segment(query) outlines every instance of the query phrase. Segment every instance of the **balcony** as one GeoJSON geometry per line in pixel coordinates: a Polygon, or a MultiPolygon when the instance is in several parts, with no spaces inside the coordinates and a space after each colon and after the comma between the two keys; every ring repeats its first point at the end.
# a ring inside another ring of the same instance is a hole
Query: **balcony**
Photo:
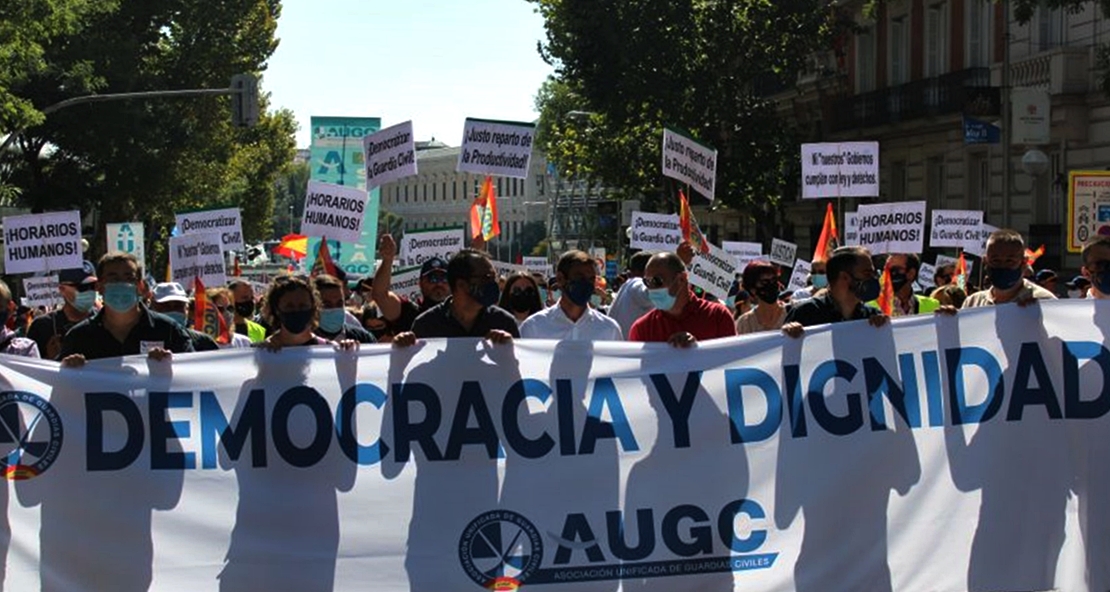
{"type": "Polygon", "coordinates": [[[921,118],[962,112],[972,93],[968,88],[990,87],[990,68],[972,68],[840,99],[834,102],[827,114],[828,130],[832,132],[894,124],[921,118]]]}
{"type": "MultiPolygon", "coordinates": [[[[1061,46],[1026,57],[1014,58],[1011,64],[1011,86],[1016,87],[1028,87],[1047,88],[1052,95],[1067,94],[1083,94],[1090,91],[1092,75],[1090,49],[1087,47],[1061,46]]],[[[1001,63],[995,63],[991,69],[992,83],[996,86],[1001,86],[1001,63]]]]}

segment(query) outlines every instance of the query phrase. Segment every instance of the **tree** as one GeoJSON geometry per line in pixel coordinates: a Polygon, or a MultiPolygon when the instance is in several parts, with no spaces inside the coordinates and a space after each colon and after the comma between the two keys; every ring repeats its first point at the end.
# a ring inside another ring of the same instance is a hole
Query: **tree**
{"type": "MultiPolygon", "coordinates": [[[[55,112],[28,129],[17,141],[18,161],[10,182],[23,190],[18,201],[35,210],[79,209],[97,215],[92,245],[101,246],[104,221],[146,220],[149,244],[157,262],[174,221],[173,212],[219,205],[238,205],[243,209],[246,240],[257,241],[270,235],[276,177],[293,158],[295,125],[290,112],[265,113],[255,128],[238,130],[230,125],[230,97],[213,97],[123,101],[78,106],[55,112]]],[[[263,71],[277,43],[274,36],[281,3],[277,0],[127,0],[118,1],[32,0],[32,4],[63,5],[96,5],[98,10],[86,11],[82,28],[64,30],[42,46],[41,64],[16,77],[8,92],[36,109],[91,92],[110,93],[173,89],[226,88],[233,73],[263,71]]]]}
{"type": "Polygon", "coordinates": [[[303,215],[303,210],[307,187],[310,177],[310,166],[306,161],[289,165],[275,181],[275,196],[273,210],[274,223],[270,238],[276,240],[289,233],[295,232],[303,215]]]}
{"type": "Polygon", "coordinates": [[[718,151],[716,199],[727,205],[752,214],[766,239],[773,233],[777,205],[783,194],[793,190],[794,180],[789,175],[797,154],[798,139],[789,125],[776,116],[773,103],[766,98],[762,85],[788,82],[811,53],[827,47],[836,21],[824,0],[773,1],[765,0],[531,0],[545,19],[547,38],[540,53],[557,71],[536,97],[542,114],[541,144],[565,174],[588,172],[619,192],[672,202],[676,185],[665,183],[660,171],[662,127],[681,128],[718,151]],[[592,114],[572,120],[565,115],[569,105],[592,114]]]}

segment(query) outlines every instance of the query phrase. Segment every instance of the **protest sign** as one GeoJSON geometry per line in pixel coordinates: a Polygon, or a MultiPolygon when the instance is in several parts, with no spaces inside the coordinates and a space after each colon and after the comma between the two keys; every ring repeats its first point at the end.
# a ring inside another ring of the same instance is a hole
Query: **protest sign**
{"type": "Polygon", "coordinates": [[[799,259],[795,263],[792,274],[787,285],[787,291],[797,291],[806,288],[812,268],[812,263],[799,259]]]}
{"type": "Polygon", "coordinates": [[[662,152],[662,173],[666,176],[683,182],[711,201],[714,201],[716,171],[717,151],[679,132],[664,128],[662,152]]]}
{"type": "Polygon", "coordinates": [[[662,214],[634,211],[632,217],[630,246],[634,249],[663,252],[674,252],[682,242],[683,238],[678,216],[674,214],[662,214]]]}
{"type": "Polygon", "coordinates": [[[79,373],[50,361],[0,356],[1,404],[21,446],[0,458],[0,467],[14,477],[6,513],[11,535],[4,586],[11,590],[70,589],[187,591],[206,590],[304,590],[449,591],[508,589],[646,588],[673,590],[897,590],[901,592],[976,590],[1110,590],[1108,539],[1081,534],[1110,532],[1110,514],[1101,507],[1110,470],[1096,455],[1110,438],[1108,411],[1110,303],[1075,300],[975,309],[938,322],[931,314],[892,321],[880,330],[858,321],[807,328],[804,340],[773,333],[702,342],[689,351],[662,344],[524,340],[494,348],[482,339],[427,339],[403,352],[385,343],[339,353],[330,346],[285,348],[279,353],[234,349],[153,363],[144,356],[89,361],[79,373]]]}
{"type": "Polygon", "coordinates": [[[221,233],[212,232],[208,233],[195,233],[170,238],[170,260],[172,281],[179,283],[187,290],[193,289],[195,278],[199,277],[206,287],[218,287],[226,284],[226,273],[222,245],[221,233]]]}
{"type": "Polygon", "coordinates": [[[404,236],[401,240],[401,258],[406,266],[418,266],[435,256],[446,261],[457,252],[467,246],[465,240],[465,229],[461,227],[406,231],[404,236]]]}
{"type": "Polygon", "coordinates": [[[856,212],[844,212],[845,220],[844,243],[845,246],[858,246],[859,242],[858,213],[856,212]]]}
{"type": "Polygon", "coordinates": [[[862,205],[857,209],[859,228],[859,246],[869,249],[872,255],[895,253],[918,253],[922,252],[926,203],[921,201],[866,205],[862,205]]]}
{"type": "Polygon", "coordinates": [[[929,245],[931,248],[946,247],[957,247],[965,250],[974,249],[981,242],[980,231],[983,215],[983,211],[967,210],[933,210],[932,215],[932,220],[929,245]]]}
{"type": "Polygon", "coordinates": [[[422,293],[419,284],[421,267],[407,267],[409,268],[394,269],[391,275],[391,283],[390,290],[396,294],[405,298],[414,303],[419,302],[422,297],[422,293]]]}
{"type": "Polygon", "coordinates": [[[132,254],[138,261],[142,272],[145,268],[145,241],[144,226],[142,222],[106,223],[106,238],[108,251],[117,251],[132,254]]]}
{"type": "Polygon", "coordinates": [[[788,268],[793,268],[795,261],[797,249],[797,245],[774,237],[771,248],[770,255],[771,262],[788,268]]]}
{"type": "Polygon", "coordinates": [[[58,289],[59,285],[59,276],[55,274],[56,275],[28,277],[23,279],[23,286],[25,295],[24,300],[27,306],[33,307],[42,306],[51,308],[58,304],[62,301],[61,295],[58,289]]]}
{"type": "Polygon", "coordinates": [[[918,277],[916,282],[918,291],[935,287],[935,278],[936,268],[934,265],[922,262],[918,271],[918,277]]]}
{"type": "Polygon", "coordinates": [[[535,128],[534,124],[521,122],[501,121],[467,118],[464,125],[462,145],[456,171],[482,175],[490,175],[521,178],[528,178],[535,128]]]}
{"type": "MultiPolygon", "coordinates": [[[[954,267],[958,265],[958,258],[944,255],[937,255],[935,262],[935,268],[940,268],[947,265],[951,265],[954,267]]],[[[972,271],[974,267],[975,261],[965,257],[965,264],[968,277],[973,275],[972,271]]],[[[934,281],[932,276],[935,276],[935,269],[933,273],[930,277],[930,281],[934,281]]]]}
{"type": "Polygon", "coordinates": [[[801,151],[803,189],[803,199],[847,197],[874,197],[879,195],[879,142],[847,142],[845,143],[828,143],[802,144],[801,151]]]}
{"type": "Polygon", "coordinates": [[[715,296],[720,300],[725,301],[738,271],[736,257],[711,243],[707,243],[709,247],[709,253],[696,251],[690,267],[688,276],[691,284],[715,296]]]}
{"type": "Polygon", "coordinates": [[[530,273],[537,273],[546,278],[554,275],[552,264],[544,257],[527,256],[522,258],[523,265],[530,273]]]}
{"type": "Polygon", "coordinates": [[[986,256],[986,243],[991,234],[1000,228],[983,222],[979,229],[979,240],[969,242],[968,247],[964,251],[969,254],[974,255],[981,258],[986,256]]]}
{"type": "Polygon", "coordinates": [[[177,228],[182,235],[201,234],[216,232],[221,236],[223,251],[241,251],[245,248],[242,236],[241,213],[238,207],[219,209],[190,211],[175,214],[177,228]]]}
{"type": "Polygon", "coordinates": [[[368,197],[366,191],[353,187],[331,184],[319,181],[310,180],[307,188],[301,226],[301,234],[350,243],[359,243],[368,197]]]}
{"type": "Polygon", "coordinates": [[[6,274],[20,274],[82,267],[83,262],[81,244],[81,223],[79,210],[3,217],[3,227],[5,243],[4,270],[6,274]]]}
{"type": "Polygon", "coordinates": [[[750,262],[764,257],[761,243],[736,241],[722,241],[722,248],[737,259],[737,271],[741,274],[750,262]]]}
{"type": "MultiPolygon", "coordinates": [[[[496,260],[492,260],[492,264],[497,274],[502,277],[506,277],[514,273],[531,273],[527,266],[521,265],[513,264],[496,260]]],[[[544,276],[545,280],[548,276],[546,273],[544,276]]]]}
{"type": "Polygon", "coordinates": [[[390,127],[368,136],[363,139],[366,173],[366,184],[368,190],[402,178],[417,175],[416,153],[412,121],[408,121],[390,127]]]}

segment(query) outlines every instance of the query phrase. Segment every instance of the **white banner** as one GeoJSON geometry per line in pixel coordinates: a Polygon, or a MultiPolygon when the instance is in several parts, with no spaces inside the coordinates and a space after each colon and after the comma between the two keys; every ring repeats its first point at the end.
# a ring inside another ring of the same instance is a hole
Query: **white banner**
{"type": "MultiPolygon", "coordinates": [[[[499,276],[506,277],[514,273],[532,273],[526,266],[508,263],[497,260],[492,260],[491,262],[496,272],[499,276]]],[[[548,276],[549,278],[550,273],[545,273],[544,275],[545,281],[548,276]]]]}
{"type": "Polygon", "coordinates": [[[406,177],[418,175],[412,120],[382,130],[363,139],[367,189],[369,190],[406,177]]]}
{"type": "Polygon", "coordinates": [[[845,246],[858,246],[859,242],[858,213],[856,212],[845,212],[845,220],[844,243],[845,246]]]}
{"type": "Polygon", "coordinates": [[[811,328],[797,342],[775,332],[701,343],[688,351],[657,344],[518,340],[510,348],[470,339],[430,340],[407,350],[378,344],[347,355],[322,346],[204,352],[152,363],[144,357],[92,361],[83,369],[61,371],[55,362],[0,355],[3,467],[14,480],[6,490],[5,590],[202,590],[466,591],[528,589],[563,591],[624,589],[819,591],[1106,590],[1110,587],[1110,467],[1101,453],[1110,437],[1109,302],[1078,300],[961,311],[955,319],[922,314],[877,329],[861,321],[811,328]]]}
{"type": "Polygon", "coordinates": [[[527,256],[522,258],[522,263],[527,270],[532,273],[538,273],[542,275],[546,278],[554,275],[553,269],[553,265],[549,263],[546,257],[527,256]]]}
{"type": "Polygon", "coordinates": [[[447,262],[457,251],[467,247],[465,240],[465,231],[463,227],[416,231],[414,230],[406,231],[401,241],[401,255],[406,265],[417,266],[434,257],[438,257],[447,262]]]}
{"type": "Polygon", "coordinates": [[[32,273],[82,267],[81,230],[80,211],[68,211],[3,217],[4,249],[4,274],[32,273]]]}
{"type": "Polygon", "coordinates": [[[857,211],[859,228],[859,246],[869,249],[872,255],[892,253],[922,253],[926,203],[922,202],[904,202],[868,205],[860,205],[857,211]]]}
{"type": "Polygon", "coordinates": [[[663,252],[674,252],[682,242],[683,238],[677,214],[661,214],[638,211],[634,211],[632,217],[630,247],[634,249],[663,252]]]}
{"type": "Polygon", "coordinates": [[[733,241],[722,241],[722,248],[737,259],[737,271],[741,274],[750,262],[763,258],[762,247],[762,243],[733,241]]]}
{"type": "Polygon", "coordinates": [[[420,275],[421,267],[413,267],[404,269],[394,270],[391,275],[391,285],[390,290],[414,303],[418,303],[422,297],[422,293],[419,286],[420,275]]]}
{"type": "Polygon", "coordinates": [[[847,142],[834,143],[802,144],[801,149],[803,192],[803,199],[846,197],[879,197],[879,142],[847,142]]]}
{"type": "Polygon", "coordinates": [[[491,175],[520,178],[528,177],[535,128],[534,124],[519,122],[497,121],[467,118],[464,125],[463,139],[456,171],[483,175],[491,175]]]}
{"type": "Polygon", "coordinates": [[[23,278],[24,298],[25,305],[32,307],[43,306],[51,308],[58,304],[62,301],[61,295],[58,289],[59,285],[59,275],[54,275],[23,278]]]}
{"type": "Polygon", "coordinates": [[[983,212],[970,210],[933,210],[929,244],[930,248],[949,247],[955,247],[967,250],[976,248],[980,242],[980,227],[982,223],[983,212]]]}
{"type": "Polygon", "coordinates": [[[770,255],[771,262],[788,268],[793,268],[796,257],[797,249],[797,245],[774,237],[771,248],[770,255]]]}
{"type": "Polygon", "coordinates": [[[226,285],[226,272],[220,233],[211,232],[202,234],[192,234],[170,238],[169,250],[172,281],[180,284],[187,290],[192,290],[194,286],[194,278],[199,277],[206,288],[226,285]]]}
{"type": "Polygon", "coordinates": [[[220,209],[195,211],[175,214],[177,228],[181,235],[200,234],[215,232],[220,234],[224,251],[244,251],[244,243],[242,234],[241,213],[238,207],[220,209]]]}
{"type": "Polygon", "coordinates": [[[332,184],[314,180],[310,180],[307,188],[300,234],[348,243],[358,243],[362,232],[362,226],[368,199],[367,192],[356,187],[332,184]]]}
{"type": "Polygon", "coordinates": [[[786,289],[790,291],[797,291],[806,288],[807,284],[812,268],[812,263],[799,259],[795,263],[795,264],[786,289]]]}
{"type": "Polygon", "coordinates": [[[139,262],[141,271],[145,270],[145,241],[144,226],[142,222],[126,222],[124,223],[114,223],[106,224],[106,239],[108,251],[116,251],[133,254],[139,262]]]}
{"type": "Polygon", "coordinates": [[[700,194],[713,202],[715,195],[715,187],[717,150],[703,144],[678,132],[663,128],[662,171],[665,176],[676,179],[688,185],[700,194]]]}
{"type": "Polygon", "coordinates": [[[965,250],[969,254],[982,258],[986,256],[986,251],[987,241],[992,234],[1000,228],[983,222],[980,227],[980,240],[971,242],[965,250]]]}
{"type": "Polygon", "coordinates": [[[709,242],[709,253],[703,253],[695,249],[695,254],[690,267],[688,276],[690,283],[713,295],[722,301],[727,299],[729,291],[739,272],[736,257],[709,242]]]}

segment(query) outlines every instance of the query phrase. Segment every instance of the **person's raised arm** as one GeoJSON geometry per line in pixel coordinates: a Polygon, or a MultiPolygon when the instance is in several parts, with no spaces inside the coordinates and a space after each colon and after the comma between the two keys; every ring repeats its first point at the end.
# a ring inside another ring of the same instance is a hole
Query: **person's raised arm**
{"type": "Polygon", "coordinates": [[[402,304],[400,297],[390,289],[392,279],[391,272],[396,252],[396,243],[391,235],[387,233],[380,237],[377,249],[378,254],[381,258],[381,262],[375,273],[372,284],[371,295],[382,315],[388,322],[394,322],[400,317],[402,304]]]}

